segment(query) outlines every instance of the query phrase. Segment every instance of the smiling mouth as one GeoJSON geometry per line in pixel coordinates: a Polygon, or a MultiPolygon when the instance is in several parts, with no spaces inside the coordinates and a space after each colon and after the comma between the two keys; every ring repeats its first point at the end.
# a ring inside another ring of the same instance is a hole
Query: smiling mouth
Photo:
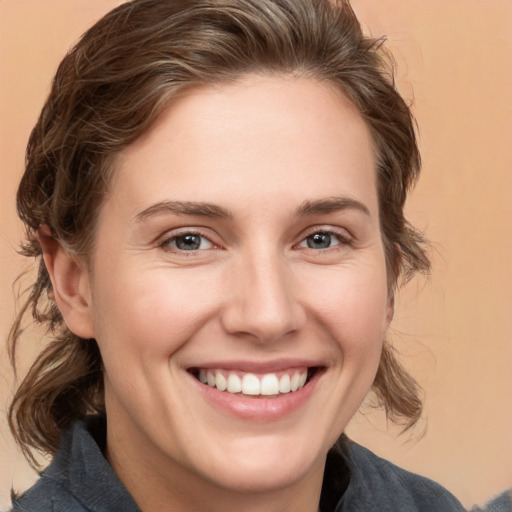
{"type": "Polygon", "coordinates": [[[260,397],[273,398],[293,393],[305,387],[320,369],[319,367],[303,367],[275,372],[260,374],[256,373],[235,371],[219,369],[211,369],[193,368],[189,370],[192,375],[203,384],[217,389],[223,392],[255,398],[260,397]]]}

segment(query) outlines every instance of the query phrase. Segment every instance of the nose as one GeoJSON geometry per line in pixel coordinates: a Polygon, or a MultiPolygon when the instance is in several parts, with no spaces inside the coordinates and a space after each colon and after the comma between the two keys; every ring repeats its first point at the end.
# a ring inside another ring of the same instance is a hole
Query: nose
{"type": "Polygon", "coordinates": [[[250,338],[261,343],[271,343],[288,337],[297,332],[303,327],[306,317],[305,310],[301,304],[292,270],[281,255],[264,255],[260,254],[244,257],[230,274],[228,300],[225,304],[221,317],[221,321],[224,329],[231,334],[250,338]]]}

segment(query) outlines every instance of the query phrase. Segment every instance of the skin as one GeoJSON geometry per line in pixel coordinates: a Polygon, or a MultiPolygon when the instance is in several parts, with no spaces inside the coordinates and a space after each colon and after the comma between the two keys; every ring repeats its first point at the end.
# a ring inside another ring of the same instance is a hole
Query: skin
{"type": "Polygon", "coordinates": [[[385,257],[380,233],[374,150],[370,133],[357,111],[337,89],[310,79],[278,76],[248,76],[234,84],[195,87],[175,98],[150,130],[117,157],[113,187],[100,209],[95,247],[87,263],[70,257],[62,246],[42,232],[41,241],[59,305],[69,328],[81,337],[97,339],[104,362],[108,425],[107,458],[142,510],[174,510],[317,511],[326,454],[358,408],[370,388],[378,366],[383,339],[392,316],[392,299],[388,294],[385,257]],[[188,369],[226,361],[235,364],[284,364],[298,358],[322,368],[306,399],[279,418],[241,418],[210,401],[188,369]],[[176,205],[170,201],[210,203],[216,207],[177,213],[176,205]],[[198,250],[180,250],[177,244],[190,232],[200,237],[198,250]],[[309,246],[315,233],[331,233],[328,247],[309,246]]]}

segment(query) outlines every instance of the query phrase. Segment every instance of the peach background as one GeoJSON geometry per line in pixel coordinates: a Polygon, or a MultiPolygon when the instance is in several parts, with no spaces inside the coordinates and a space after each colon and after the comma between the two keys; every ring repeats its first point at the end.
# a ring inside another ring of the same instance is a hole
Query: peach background
{"type": "MultiPolygon", "coordinates": [[[[387,34],[398,65],[398,83],[403,94],[414,101],[424,159],[424,174],[407,208],[414,224],[426,230],[433,243],[434,274],[430,280],[415,280],[401,293],[391,336],[404,355],[404,360],[424,388],[426,395],[425,419],[412,436],[397,437],[397,428],[387,429],[383,416],[368,409],[353,420],[349,432],[355,439],[402,466],[437,480],[457,495],[466,506],[482,502],[512,483],[512,151],[512,2],[508,0],[353,0],[353,5],[369,31],[375,35],[387,34]]],[[[4,0],[0,1],[0,337],[4,340],[14,313],[12,280],[26,265],[14,250],[21,234],[14,212],[15,189],[23,168],[24,146],[46,95],[52,74],[65,51],[92,22],[121,1],[117,0],[4,0]]],[[[0,370],[0,509],[7,507],[10,485],[22,490],[35,478],[14,447],[4,421],[4,413],[14,380],[5,356],[1,355],[0,370]]],[[[22,371],[38,346],[37,335],[29,336],[20,357],[22,371]]]]}

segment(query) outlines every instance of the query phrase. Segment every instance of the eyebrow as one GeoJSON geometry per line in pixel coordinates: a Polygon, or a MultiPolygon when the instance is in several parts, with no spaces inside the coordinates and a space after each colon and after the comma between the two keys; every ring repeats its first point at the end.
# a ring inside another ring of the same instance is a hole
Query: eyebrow
{"type": "Polygon", "coordinates": [[[359,210],[370,217],[370,212],[367,206],[361,202],[350,198],[342,197],[332,197],[328,198],[309,201],[304,201],[298,209],[296,215],[304,217],[319,214],[326,214],[337,211],[351,209],[359,210]]]}
{"type": "MultiPolygon", "coordinates": [[[[177,215],[183,215],[200,216],[214,218],[232,219],[234,215],[227,209],[215,204],[206,202],[174,201],[167,200],[159,202],[147,208],[136,215],[136,221],[142,221],[152,216],[165,213],[169,213],[177,215]]],[[[370,214],[369,209],[361,202],[353,199],[342,197],[332,197],[328,198],[315,200],[307,200],[303,202],[296,212],[297,216],[303,217],[320,214],[326,214],[337,211],[349,209],[359,210],[369,216],[370,214]]]]}
{"type": "Polygon", "coordinates": [[[200,216],[205,217],[231,219],[233,216],[229,210],[215,204],[204,202],[176,201],[161,201],[147,208],[136,215],[136,221],[142,221],[150,217],[158,214],[167,213],[182,215],[200,216]]]}

